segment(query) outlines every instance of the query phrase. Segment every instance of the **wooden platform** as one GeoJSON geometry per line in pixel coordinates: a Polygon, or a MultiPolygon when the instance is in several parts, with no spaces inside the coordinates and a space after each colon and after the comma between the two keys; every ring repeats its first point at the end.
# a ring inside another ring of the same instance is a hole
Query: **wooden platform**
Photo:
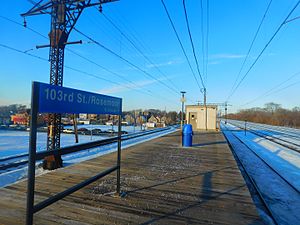
{"type": "MultiPolygon", "coordinates": [[[[35,214],[34,219],[35,224],[157,224],[262,224],[244,181],[225,139],[221,133],[197,133],[194,137],[192,148],[180,148],[180,137],[178,132],[128,148],[122,152],[122,162],[121,179],[122,189],[126,194],[124,198],[114,197],[112,193],[115,189],[116,178],[115,173],[92,184],[59,201],[35,214]]],[[[36,184],[36,203],[53,194],[61,191],[115,164],[116,155],[114,153],[51,172],[37,177],[36,184]]],[[[5,188],[0,189],[0,223],[9,225],[24,224],[25,214],[26,182],[21,182],[5,188]]]]}

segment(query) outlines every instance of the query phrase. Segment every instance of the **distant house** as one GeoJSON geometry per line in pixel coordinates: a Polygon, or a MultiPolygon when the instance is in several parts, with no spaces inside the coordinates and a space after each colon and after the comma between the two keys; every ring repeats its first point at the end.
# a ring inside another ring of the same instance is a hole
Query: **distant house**
{"type": "Polygon", "coordinates": [[[108,121],[104,124],[111,126],[113,125],[113,121],[108,121]]]}
{"type": "Polygon", "coordinates": [[[133,116],[129,114],[125,115],[125,120],[129,125],[134,124],[135,120],[133,116]]]}
{"type": "Polygon", "coordinates": [[[78,122],[78,124],[83,124],[87,125],[90,124],[90,120],[88,119],[80,119],[79,117],[78,122]]]}
{"type": "Polygon", "coordinates": [[[62,117],[61,119],[61,123],[64,125],[70,125],[71,123],[71,119],[67,117],[62,117]]]}
{"type": "Polygon", "coordinates": [[[159,127],[165,127],[166,126],[166,122],[167,118],[164,116],[161,118],[159,118],[159,121],[156,126],[159,127]]]}
{"type": "Polygon", "coordinates": [[[27,112],[23,113],[19,113],[12,115],[11,116],[11,121],[12,121],[14,125],[29,125],[29,116],[27,112]]]}
{"type": "Polygon", "coordinates": [[[148,120],[148,123],[155,123],[155,124],[159,122],[158,118],[159,120],[159,118],[152,115],[148,120]]]}
{"type": "Polygon", "coordinates": [[[97,114],[88,114],[88,119],[91,120],[97,120],[97,114]]]}
{"type": "Polygon", "coordinates": [[[88,114],[82,113],[79,114],[79,119],[83,120],[87,120],[88,118],[88,114]]]}
{"type": "Polygon", "coordinates": [[[158,117],[156,117],[152,115],[148,120],[147,124],[146,122],[146,127],[149,128],[154,128],[158,126],[158,127],[162,127],[160,125],[160,118],[158,117]]]}
{"type": "Polygon", "coordinates": [[[128,126],[129,125],[128,122],[124,121],[122,121],[121,124],[123,126],[128,126]]]}

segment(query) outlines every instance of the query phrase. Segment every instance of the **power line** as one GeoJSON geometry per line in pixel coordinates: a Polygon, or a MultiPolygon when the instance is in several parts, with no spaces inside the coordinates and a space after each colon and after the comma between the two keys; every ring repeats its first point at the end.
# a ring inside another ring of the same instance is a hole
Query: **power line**
{"type": "Polygon", "coordinates": [[[24,24],[18,22],[4,16],[0,15],[0,19],[1,18],[8,21],[23,27],[24,28],[29,30],[39,35],[40,36],[41,36],[48,39],[48,37],[37,31],[29,27],[24,25],[24,24]]]}
{"type": "MultiPolygon", "coordinates": [[[[95,65],[109,73],[110,73],[130,83],[137,88],[141,88],[138,85],[121,75],[116,73],[97,63],[81,55],[73,50],[66,48],[66,50],[89,62],[95,65]]],[[[48,40],[48,37],[37,31],[27,26],[25,28],[31,31],[48,40]]],[[[8,18],[0,15],[0,18],[2,18],[8,21],[18,25],[24,27],[23,24],[8,18]]],[[[153,92],[149,90],[146,91],[138,90],[139,93],[147,94],[152,93],[153,95],[153,92]]],[[[46,59],[40,57],[29,53],[28,55],[41,59],[46,60],[46,59]]],[[[28,53],[25,51],[23,52],[23,51],[12,48],[10,49],[13,50],[18,51],[21,53],[28,53]]],[[[66,68],[68,68],[74,71],[80,72],[77,70],[77,69],[66,66],[66,68]]],[[[107,81],[111,83],[113,83],[108,80],[104,78],[99,78],[105,81],[107,81]]],[[[137,90],[132,88],[131,86],[125,86],[128,88],[137,91],[137,90]]],[[[120,83],[114,82],[114,84],[120,85],[120,83]]],[[[98,76],[91,76],[96,78],[98,76]]],[[[151,94],[149,95],[153,97],[155,97],[151,95],[151,94]]],[[[9,48],[8,46],[5,47],[9,48]]],[[[82,70],[81,72],[84,73],[82,70]]]]}
{"type": "MultiPolygon", "coordinates": [[[[300,83],[300,81],[296,81],[298,82],[295,82],[286,86],[282,88],[272,92],[260,98],[264,98],[269,96],[272,95],[276,94],[288,88],[290,88],[290,87],[300,83]]],[[[241,107],[249,104],[259,99],[256,99],[252,101],[245,104],[241,105],[241,107]]]]}
{"type": "Polygon", "coordinates": [[[238,74],[236,77],[235,81],[232,87],[229,95],[233,92],[234,88],[236,85],[239,79],[246,62],[248,58],[254,44],[254,42],[255,42],[259,32],[268,12],[272,2],[272,0],[270,0],[265,11],[263,16],[257,29],[253,39],[251,43],[245,58],[244,59],[238,74]]]}
{"type": "Polygon", "coordinates": [[[166,6],[163,0],[161,0],[161,2],[165,11],[170,22],[177,39],[179,43],[185,57],[188,63],[190,69],[194,78],[201,93],[202,93],[200,85],[193,70],[190,62],[188,57],[187,56],[186,52],[180,39],[177,31],[171,17],[170,16],[170,15],[166,6]]]}
{"type": "MultiPolygon", "coordinates": [[[[156,99],[160,99],[159,100],[163,99],[163,98],[169,102],[170,102],[170,100],[164,97],[160,96],[159,97],[159,98],[152,95],[148,93],[142,91],[138,89],[134,89],[133,87],[119,83],[119,82],[112,81],[110,80],[96,75],[70,66],[66,65],[63,66],[68,69],[94,78],[110,83],[121,86],[134,91],[144,94],[146,94],[156,99]]],[[[31,57],[47,62],[49,62],[49,60],[45,58],[23,51],[7,45],[3,44],[0,43],[0,47],[2,47],[19,53],[24,54],[31,57]]],[[[175,103],[175,101],[171,100],[173,102],[175,103]]],[[[177,102],[176,103],[177,105],[177,102]]]]}
{"type": "MultiPolygon", "coordinates": [[[[198,74],[200,78],[201,82],[203,88],[205,88],[205,87],[202,76],[200,71],[199,66],[198,60],[196,55],[193,41],[190,29],[189,22],[186,9],[185,0],[183,0],[183,4],[185,16],[186,23],[188,31],[190,41],[192,48],[194,58],[196,63],[198,74]]],[[[205,48],[202,45],[203,49],[205,48]]]]}
{"type": "MultiPolygon", "coordinates": [[[[264,98],[270,95],[275,92],[275,93],[279,91],[280,90],[282,89],[276,90],[277,89],[295,77],[300,75],[300,72],[298,72],[294,74],[287,79],[275,86],[270,89],[257,97],[250,101],[240,106],[244,106],[252,103],[262,98],[264,98]]],[[[297,81],[295,84],[298,83],[297,81]]],[[[284,87],[283,89],[285,89],[284,87]]],[[[289,85],[288,86],[289,88],[289,85]]]]}
{"type": "Polygon", "coordinates": [[[145,43],[140,40],[142,39],[138,32],[133,28],[135,27],[130,26],[128,21],[117,8],[115,8],[120,18],[118,19],[118,23],[122,25],[124,28],[129,34],[134,41],[139,44],[141,48],[150,52],[153,53],[153,52],[149,46],[145,43]]]}
{"type": "Polygon", "coordinates": [[[111,19],[102,12],[102,14],[107,21],[117,30],[118,30],[123,37],[141,54],[146,60],[160,72],[160,74],[162,74],[175,88],[174,90],[177,92],[179,92],[177,87],[172,80],[169,79],[151,60],[148,56],[144,54],[142,50],[124,33],[111,19]]]}
{"type": "Polygon", "coordinates": [[[80,31],[75,27],[73,29],[80,34],[96,44],[100,47],[102,48],[113,55],[122,60],[134,68],[142,72],[142,73],[155,80],[161,84],[177,94],[178,94],[178,92],[169,86],[146,71],[141,68],[130,61],[116,53],[112,50],[95,40],[89,36],[80,31]]]}
{"type": "Polygon", "coordinates": [[[45,61],[49,62],[49,60],[45,58],[29,53],[28,52],[17,49],[4,44],[1,44],[0,42],[0,46],[7,49],[23,54],[39,59],[45,61]]]}
{"type": "Polygon", "coordinates": [[[207,30],[206,35],[206,55],[205,70],[205,81],[207,86],[208,72],[208,53],[209,37],[209,0],[207,0],[206,7],[207,5],[207,18],[206,23],[207,21],[206,26],[207,30]]]}
{"type": "MultiPolygon", "coordinates": [[[[23,54],[39,59],[43,61],[49,62],[49,60],[45,58],[29,53],[28,52],[17,49],[4,44],[0,44],[1,47],[17,52],[23,54]]],[[[82,71],[78,69],[65,65],[64,66],[64,67],[77,72],[82,73],[83,73],[90,76],[107,82],[119,85],[121,85],[120,83],[109,80],[92,74],[90,74],[84,71],[82,71]]]]}
{"type": "MultiPolygon", "coordinates": [[[[204,18],[203,11],[204,13],[203,6],[203,0],[200,1],[201,15],[201,31],[202,47],[202,56],[203,76],[205,76],[205,55],[204,44],[205,46],[204,39],[204,18]]],[[[187,20],[187,25],[189,28],[188,22],[186,9],[185,0],[183,0],[183,4],[185,12],[186,22],[187,20]]]]}
{"type": "Polygon", "coordinates": [[[295,82],[284,87],[278,90],[274,91],[274,92],[267,95],[266,97],[272,94],[277,94],[277,93],[282,91],[290,87],[300,83],[300,81],[296,81],[298,82],[295,82]]]}
{"type": "MultiPolygon", "coordinates": [[[[68,50],[68,51],[87,61],[90,62],[90,63],[95,65],[109,73],[114,75],[115,76],[116,76],[125,81],[130,83],[136,87],[139,88],[139,86],[137,84],[121,75],[106,68],[99,64],[94,61],[91,60],[86,57],[81,55],[73,50],[69,49],[68,50]]],[[[152,93],[149,89],[148,92],[152,93]]]]}
{"type": "MultiPolygon", "coordinates": [[[[103,66],[91,60],[86,57],[83,56],[78,53],[75,52],[75,51],[68,48],[65,48],[70,52],[71,52],[81,58],[95,65],[96,65],[102,69],[124,80],[131,83],[137,87],[136,84],[120,75],[112,71],[111,71],[103,66]]],[[[23,24],[20,23],[11,19],[0,15],[0,18],[4,19],[8,21],[18,25],[24,27],[23,24]]],[[[25,28],[31,31],[48,40],[48,37],[37,31],[27,26],[25,28]]],[[[12,48],[11,50],[17,50],[13,48],[12,48]]],[[[29,54],[35,57],[37,56],[30,54],[29,54]]],[[[30,2],[33,3],[33,2],[34,1],[30,2]]]]}
{"type": "Polygon", "coordinates": [[[292,13],[293,13],[300,3],[300,0],[299,0],[292,9],[284,20],[277,29],[265,46],[261,51],[252,64],[248,70],[244,75],[240,81],[234,89],[227,99],[227,101],[228,101],[230,97],[234,94],[243,81],[249,73],[260,58],[261,57],[263,53],[273,40],[283,26],[286,22],[292,13]]]}

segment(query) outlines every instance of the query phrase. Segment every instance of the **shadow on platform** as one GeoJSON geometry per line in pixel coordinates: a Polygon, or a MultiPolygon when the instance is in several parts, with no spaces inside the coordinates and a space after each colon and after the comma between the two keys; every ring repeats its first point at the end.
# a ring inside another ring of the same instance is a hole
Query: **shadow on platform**
{"type": "MultiPolygon", "coordinates": [[[[216,172],[232,168],[233,167],[226,167],[222,168],[206,172],[194,174],[194,175],[187,176],[183,177],[179,177],[179,178],[166,181],[162,182],[149,186],[139,188],[129,191],[126,192],[126,195],[129,195],[131,193],[137,192],[139,191],[148,189],[156,187],[167,184],[171,183],[175,183],[179,181],[195,177],[199,176],[203,176],[206,177],[208,173],[209,175],[209,181],[211,178],[213,173],[216,172]]],[[[204,182],[205,180],[207,185],[207,178],[204,178],[204,182]]],[[[211,187],[211,183],[209,187],[210,189],[211,187]]]]}
{"type": "MultiPolygon", "coordinates": [[[[246,184],[240,185],[239,185],[224,192],[215,193],[217,192],[212,190],[212,182],[211,180],[213,176],[213,171],[209,171],[203,174],[203,184],[200,188],[200,192],[196,201],[193,203],[180,208],[172,212],[164,214],[155,218],[153,218],[143,223],[140,223],[143,225],[156,223],[160,221],[161,220],[169,218],[169,219],[173,219],[180,220],[180,219],[185,211],[186,212],[191,209],[199,207],[203,204],[211,200],[217,199],[218,198],[224,195],[230,194],[240,189],[240,188],[244,188],[246,184]]],[[[200,222],[199,220],[194,218],[190,218],[189,221],[185,221],[185,222],[192,223],[196,223],[200,222]]],[[[253,222],[249,224],[256,224],[256,220],[252,220],[254,221],[253,222]]]]}
{"type": "Polygon", "coordinates": [[[199,147],[212,145],[223,144],[227,144],[227,142],[225,141],[219,141],[217,142],[210,142],[197,144],[193,144],[192,147],[199,147]]]}

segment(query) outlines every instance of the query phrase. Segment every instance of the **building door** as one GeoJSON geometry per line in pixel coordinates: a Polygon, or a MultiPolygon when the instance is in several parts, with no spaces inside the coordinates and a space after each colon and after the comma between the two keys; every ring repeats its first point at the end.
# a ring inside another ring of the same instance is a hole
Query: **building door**
{"type": "Polygon", "coordinates": [[[195,130],[197,129],[197,113],[195,112],[190,112],[189,115],[189,121],[192,126],[192,129],[195,130]]]}

